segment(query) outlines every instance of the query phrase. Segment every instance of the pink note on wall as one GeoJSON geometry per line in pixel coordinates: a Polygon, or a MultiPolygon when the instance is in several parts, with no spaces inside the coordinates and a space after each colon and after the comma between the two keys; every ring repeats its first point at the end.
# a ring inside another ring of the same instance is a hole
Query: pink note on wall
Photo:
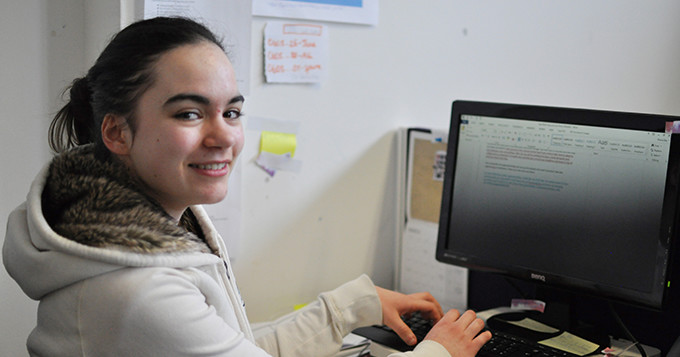
{"type": "Polygon", "coordinates": [[[321,83],[327,71],[328,53],[328,28],[324,25],[273,21],[267,23],[265,30],[264,47],[264,66],[266,81],[270,83],[321,83]]]}

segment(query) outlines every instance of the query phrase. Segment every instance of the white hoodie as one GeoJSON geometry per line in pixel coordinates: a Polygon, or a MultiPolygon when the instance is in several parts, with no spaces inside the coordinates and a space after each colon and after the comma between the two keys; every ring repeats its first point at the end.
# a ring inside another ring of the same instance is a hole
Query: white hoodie
{"type": "MultiPolygon", "coordinates": [[[[272,326],[271,332],[255,340],[228,260],[225,245],[202,208],[194,205],[191,209],[203,232],[205,242],[213,252],[209,253],[182,246],[157,252],[152,249],[140,252],[121,246],[92,246],[80,243],[56,233],[43,214],[42,197],[50,170],[49,164],[41,172],[33,183],[26,201],[10,215],[3,250],[3,259],[7,270],[30,298],[40,300],[37,325],[26,342],[32,356],[331,356],[339,349],[343,336],[358,327],[381,323],[381,307],[375,288],[368,277],[363,276],[332,291],[320,295],[318,300],[272,326]]],[[[429,342],[404,355],[423,356],[449,356],[440,344],[429,342]]],[[[116,227],[124,232],[128,225],[116,227]]],[[[157,238],[153,230],[145,233],[157,238]]]]}

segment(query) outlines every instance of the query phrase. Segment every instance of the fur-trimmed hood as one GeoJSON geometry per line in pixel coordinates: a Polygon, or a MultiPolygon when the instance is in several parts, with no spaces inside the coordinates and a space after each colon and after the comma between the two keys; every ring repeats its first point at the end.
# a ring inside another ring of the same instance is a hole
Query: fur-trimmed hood
{"type": "Polygon", "coordinates": [[[174,223],[172,219],[158,204],[142,193],[128,173],[126,167],[114,159],[103,161],[95,159],[92,145],[76,148],[56,157],[50,166],[48,176],[42,196],[42,210],[49,225],[59,234],[74,241],[85,245],[141,253],[209,252],[206,245],[193,233],[188,232],[174,223]]]}
{"type": "Polygon", "coordinates": [[[205,240],[177,225],[158,204],[141,192],[122,164],[113,160],[103,161],[95,159],[92,146],[83,146],[58,155],[45,167],[34,181],[25,202],[10,215],[3,250],[4,263],[8,271],[30,297],[37,299],[56,289],[96,275],[127,267],[159,266],[186,267],[215,263],[221,259],[217,255],[225,256],[223,245],[202,207],[191,207],[191,219],[197,223],[197,230],[205,233],[205,240]]]}

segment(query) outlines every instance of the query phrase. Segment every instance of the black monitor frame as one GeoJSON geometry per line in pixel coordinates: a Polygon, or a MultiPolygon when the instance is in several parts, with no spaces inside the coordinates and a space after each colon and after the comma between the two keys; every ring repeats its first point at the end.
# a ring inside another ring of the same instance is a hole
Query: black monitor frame
{"type": "Polygon", "coordinates": [[[452,107],[445,175],[441,207],[436,259],[442,262],[478,270],[496,273],[563,289],[656,310],[664,310],[667,306],[670,287],[670,273],[673,262],[673,252],[677,250],[678,222],[680,211],[678,204],[680,193],[680,137],[672,134],[670,159],[666,182],[663,213],[663,228],[666,232],[660,233],[659,240],[666,249],[668,256],[663,288],[643,298],[628,296],[620,291],[604,291],[573,280],[566,276],[546,276],[542,274],[536,274],[532,277],[531,271],[527,269],[504,265],[478,257],[470,257],[462,256],[449,245],[451,231],[450,220],[456,163],[457,145],[459,138],[459,121],[462,114],[540,121],[545,121],[583,125],[592,125],[652,131],[664,133],[667,129],[667,123],[680,120],[678,117],[650,114],[616,112],[599,110],[565,108],[512,104],[465,101],[454,101],[452,107]]]}

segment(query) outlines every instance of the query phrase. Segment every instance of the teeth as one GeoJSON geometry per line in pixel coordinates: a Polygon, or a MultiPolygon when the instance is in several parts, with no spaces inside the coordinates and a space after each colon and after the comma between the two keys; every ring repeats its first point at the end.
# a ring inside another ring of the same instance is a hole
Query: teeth
{"type": "Polygon", "coordinates": [[[226,163],[221,163],[217,164],[199,165],[191,165],[193,166],[200,169],[205,170],[216,170],[224,168],[226,165],[226,163]]]}

